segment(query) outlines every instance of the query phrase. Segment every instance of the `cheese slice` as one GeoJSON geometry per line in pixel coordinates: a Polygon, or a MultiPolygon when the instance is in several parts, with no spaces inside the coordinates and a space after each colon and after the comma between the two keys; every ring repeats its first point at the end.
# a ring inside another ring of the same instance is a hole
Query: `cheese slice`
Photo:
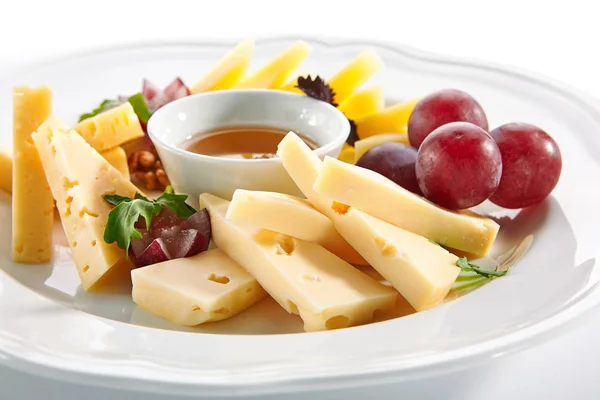
{"type": "Polygon", "coordinates": [[[82,121],[73,128],[77,132],[94,148],[100,152],[106,151],[133,140],[144,136],[144,132],[141,126],[138,118],[130,102],[126,102],[119,106],[82,121]]]}
{"type": "Polygon", "coordinates": [[[130,175],[127,157],[125,150],[121,147],[114,147],[116,148],[102,152],[101,155],[127,179],[130,179],[130,175]]]}
{"type": "Polygon", "coordinates": [[[190,88],[190,92],[194,94],[209,91],[229,89],[239,82],[245,76],[251,60],[255,43],[255,39],[247,39],[239,44],[229,52],[202,78],[190,88]]]}
{"type": "Polygon", "coordinates": [[[354,163],[355,159],[355,147],[351,146],[346,143],[344,143],[344,145],[338,157],[339,160],[350,163],[354,163]]]}
{"type": "Polygon", "coordinates": [[[258,229],[251,225],[232,221],[225,218],[229,202],[208,194],[202,194],[199,201],[210,213],[213,238],[216,245],[248,271],[273,298],[287,311],[299,315],[304,322],[304,331],[317,331],[347,327],[372,322],[375,311],[390,309],[395,303],[398,292],[377,282],[317,244],[293,238],[289,236],[262,229],[258,229]]]}
{"type": "Polygon", "coordinates": [[[371,216],[354,208],[350,208],[335,216],[333,220],[338,231],[371,265],[377,271],[418,311],[424,310],[435,306],[441,302],[447,294],[456,280],[460,270],[455,264],[458,257],[450,253],[442,247],[432,243],[427,239],[371,216]]]}
{"type": "Polygon", "coordinates": [[[355,158],[354,163],[357,163],[360,158],[368,151],[372,148],[381,144],[389,142],[402,143],[400,144],[410,145],[407,133],[388,133],[386,134],[380,134],[356,141],[354,144],[355,152],[354,154],[355,158]]]}
{"type": "Polygon", "coordinates": [[[290,195],[272,192],[252,191],[237,189],[234,194],[226,216],[230,220],[253,224],[259,227],[307,241],[317,243],[339,257],[350,263],[362,263],[362,259],[356,256],[356,252],[337,232],[330,219],[318,211],[306,200],[290,195]]]}
{"type": "Polygon", "coordinates": [[[131,269],[132,265],[126,258],[126,252],[118,247],[116,243],[108,244],[103,240],[104,229],[106,225],[108,214],[113,208],[101,198],[106,194],[118,194],[124,196],[133,197],[137,190],[135,186],[113,167],[76,132],[67,128],[57,117],[50,117],[32,136],[38,151],[59,212],[64,230],[70,246],[83,288],[89,290],[99,283],[112,270],[117,273],[125,269],[131,269]]]}
{"type": "Polygon", "coordinates": [[[364,139],[371,136],[383,133],[407,133],[407,128],[408,120],[416,103],[421,99],[414,99],[412,100],[400,103],[368,115],[355,121],[357,129],[357,134],[360,139],[364,139]]]}
{"type": "Polygon", "coordinates": [[[373,75],[383,67],[384,63],[374,49],[367,49],[361,53],[341,70],[332,77],[328,82],[335,93],[334,99],[339,105],[351,95],[373,75]]]}
{"type": "Polygon", "coordinates": [[[285,50],[274,59],[259,70],[254,73],[234,86],[234,88],[257,88],[280,89],[290,78],[299,66],[308,56],[312,50],[311,46],[303,41],[297,41],[285,50]]]}
{"type": "Polygon", "coordinates": [[[370,170],[342,162],[330,157],[326,157],[319,175],[314,184],[314,190],[321,195],[358,209],[395,225],[449,247],[482,256],[488,253],[498,233],[499,225],[491,219],[482,217],[470,211],[451,211],[444,209],[405,189],[379,174],[370,170]]]}
{"type": "Polygon", "coordinates": [[[356,92],[339,104],[338,109],[344,113],[348,119],[357,120],[366,116],[383,110],[385,102],[384,98],[383,87],[381,86],[375,86],[370,88],[364,89],[356,92]]]}
{"type": "MultiPolygon", "coordinates": [[[[322,162],[319,158],[298,135],[290,131],[279,144],[277,154],[280,158],[283,166],[304,195],[315,209],[331,219],[333,212],[331,208],[332,200],[315,192],[312,188],[322,166],[322,162]]],[[[344,259],[353,264],[367,265],[367,262],[349,244],[345,243],[343,245],[345,255],[344,259]]]]}
{"type": "Polygon", "coordinates": [[[50,89],[46,87],[35,88],[17,87],[13,89],[13,146],[14,154],[12,198],[12,255],[13,261],[21,263],[39,263],[48,262],[52,255],[52,240],[54,217],[54,201],[37,151],[31,139],[31,134],[50,116],[52,108],[52,94],[50,89]]]}
{"type": "Polygon", "coordinates": [[[175,259],[132,270],[131,274],[133,286],[132,295],[134,302],[148,311],[177,324],[187,326],[194,326],[207,322],[224,320],[241,312],[266,297],[266,293],[252,276],[219,249],[206,251],[191,257],[175,259]]]}
{"type": "Polygon", "coordinates": [[[0,189],[12,194],[12,177],[13,165],[12,148],[7,145],[0,144],[0,189]]]}

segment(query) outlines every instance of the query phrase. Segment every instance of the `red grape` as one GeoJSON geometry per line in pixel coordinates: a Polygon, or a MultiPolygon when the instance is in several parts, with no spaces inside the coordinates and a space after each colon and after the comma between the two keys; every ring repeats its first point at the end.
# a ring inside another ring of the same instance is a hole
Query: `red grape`
{"type": "Polygon", "coordinates": [[[427,136],[437,128],[451,122],[469,122],[487,131],[488,125],[486,114],[478,102],[473,97],[466,93],[455,89],[445,89],[431,94],[425,97],[418,102],[410,115],[407,126],[410,144],[418,149],[427,136]]]}
{"type": "Polygon", "coordinates": [[[502,170],[502,161],[499,149],[489,134],[478,126],[464,122],[453,122],[438,128],[427,137],[419,149],[416,164],[416,174],[419,185],[425,197],[435,203],[449,209],[463,209],[475,206],[488,199],[497,188],[501,178],[502,170]]]}
{"type": "Polygon", "coordinates": [[[557,144],[547,133],[535,126],[523,123],[508,123],[495,129],[490,133],[500,149],[503,167],[502,177],[497,191],[491,196],[490,200],[500,206],[513,209],[526,207],[541,202],[552,192],[558,181],[561,173],[562,165],[561,153],[557,144]]]}
{"type": "Polygon", "coordinates": [[[415,172],[415,164],[417,157],[417,150],[412,147],[399,143],[389,142],[381,144],[370,149],[361,157],[357,163],[358,166],[372,170],[384,176],[393,181],[397,184],[412,192],[420,195],[421,191],[418,185],[415,172]]]}

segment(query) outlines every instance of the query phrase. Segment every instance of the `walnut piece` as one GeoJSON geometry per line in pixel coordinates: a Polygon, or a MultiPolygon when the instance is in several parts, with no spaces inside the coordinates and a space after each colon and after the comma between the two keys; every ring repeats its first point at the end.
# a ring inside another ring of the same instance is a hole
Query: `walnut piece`
{"type": "Polygon", "coordinates": [[[163,190],[170,185],[170,182],[163,167],[162,162],[158,159],[158,155],[155,152],[143,150],[145,151],[137,151],[130,154],[128,161],[131,176],[134,183],[143,187],[148,190],[163,190]]]}

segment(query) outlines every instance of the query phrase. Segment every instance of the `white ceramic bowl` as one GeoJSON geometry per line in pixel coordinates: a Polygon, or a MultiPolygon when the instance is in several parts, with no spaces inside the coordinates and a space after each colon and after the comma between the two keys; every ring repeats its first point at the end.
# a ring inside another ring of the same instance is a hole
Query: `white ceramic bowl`
{"type": "Polygon", "coordinates": [[[202,155],[186,151],[179,147],[181,143],[198,133],[228,126],[266,126],[299,132],[317,142],[320,147],[314,151],[321,158],[327,155],[337,158],[350,131],[349,122],[341,112],[327,103],[294,93],[274,90],[249,89],[209,92],[186,97],[168,104],[154,113],[148,124],[148,133],[155,145],[175,191],[188,194],[191,199],[197,199],[200,193],[206,192],[230,199],[236,189],[262,190],[301,195],[300,191],[286,172],[278,158],[266,159],[234,159],[202,155]]]}

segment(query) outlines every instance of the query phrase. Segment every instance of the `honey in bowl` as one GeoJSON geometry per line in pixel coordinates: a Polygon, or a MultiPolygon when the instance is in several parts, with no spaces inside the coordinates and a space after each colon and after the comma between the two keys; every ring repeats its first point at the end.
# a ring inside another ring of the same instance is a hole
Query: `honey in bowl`
{"type": "MultiPolygon", "coordinates": [[[[182,143],[180,147],[187,151],[203,155],[218,157],[240,159],[261,159],[274,157],[277,150],[277,146],[289,131],[289,130],[265,126],[229,126],[219,128],[209,131],[199,133],[190,139],[182,143]]],[[[319,146],[315,141],[307,137],[297,133],[300,138],[313,150],[318,148],[319,146]]]]}

